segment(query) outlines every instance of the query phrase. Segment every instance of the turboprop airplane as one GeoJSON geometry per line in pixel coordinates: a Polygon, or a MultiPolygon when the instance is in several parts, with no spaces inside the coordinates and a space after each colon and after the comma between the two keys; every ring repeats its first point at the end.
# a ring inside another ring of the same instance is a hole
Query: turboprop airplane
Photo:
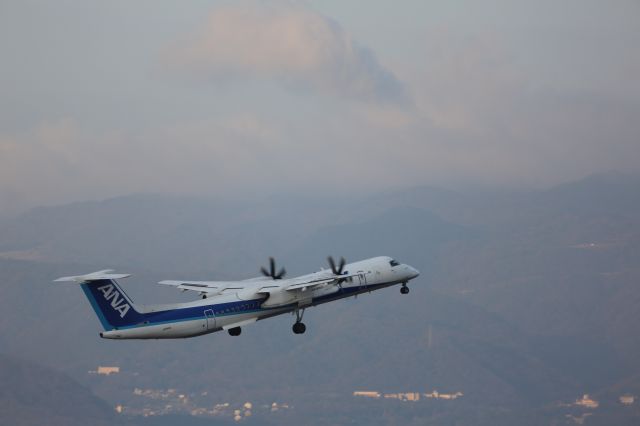
{"type": "Polygon", "coordinates": [[[274,259],[270,258],[270,269],[261,268],[262,276],[241,281],[191,281],[169,280],[158,283],[171,286],[180,290],[198,292],[200,299],[190,302],[160,305],[135,305],[115,280],[129,278],[130,274],[116,274],[110,269],[84,275],[58,278],[54,282],[74,282],[79,283],[104,328],[99,337],[110,339],[164,339],[192,337],[224,330],[232,336],[240,336],[242,328],[257,321],[286,313],[295,313],[296,320],[292,327],[294,334],[303,334],[307,328],[302,321],[305,308],[399,284],[402,295],[409,293],[408,281],[418,276],[419,272],[411,266],[399,263],[390,257],[376,257],[348,264],[341,257],[339,265],[329,256],[330,269],[288,279],[284,278],[286,272],[282,267],[277,273],[274,259]]]}

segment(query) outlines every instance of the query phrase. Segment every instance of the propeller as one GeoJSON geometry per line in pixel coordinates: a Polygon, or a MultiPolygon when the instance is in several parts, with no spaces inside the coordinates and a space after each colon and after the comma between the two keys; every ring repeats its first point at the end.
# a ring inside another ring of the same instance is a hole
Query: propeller
{"type": "Polygon", "coordinates": [[[284,267],[280,269],[280,270],[277,274],[276,271],[275,259],[272,257],[269,258],[269,264],[270,268],[268,271],[266,268],[262,267],[261,266],[260,270],[264,276],[273,278],[275,280],[282,279],[286,273],[286,271],[284,267]]]}
{"type": "MultiPolygon", "coordinates": [[[[342,275],[346,262],[343,256],[340,259],[339,265],[336,265],[335,261],[334,260],[331,256],[328,256],[327,260],[329,264],[334,275],[342,275]]],[[[337,284],[339,285],[343,282],[347,280],[345,279],[338,279],[337,284]]]]}

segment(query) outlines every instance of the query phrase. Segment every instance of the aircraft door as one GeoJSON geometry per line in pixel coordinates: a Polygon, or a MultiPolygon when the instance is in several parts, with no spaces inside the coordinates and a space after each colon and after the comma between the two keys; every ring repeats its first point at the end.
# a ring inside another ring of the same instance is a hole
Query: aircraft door
{"type": "Polygon", "coordinates": [[[214,310],[208,309],[204,311],[205,319],[206,317],[206,322],[207,330],[211,330],[215,329],[215,317],[213,311],[214,310]]]}

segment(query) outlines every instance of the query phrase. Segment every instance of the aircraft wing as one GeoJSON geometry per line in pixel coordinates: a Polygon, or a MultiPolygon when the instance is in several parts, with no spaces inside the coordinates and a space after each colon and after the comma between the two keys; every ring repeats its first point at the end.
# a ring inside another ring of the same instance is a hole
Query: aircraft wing
{"type": "Polygon", "coordinates": [[[226,290],[239,290],[244,289],[247,285],[237,281],[196,281],[174,280],[165,280],[159,282],[159,284],[172,286],[181,290],[185,291],[189,290],[204,293],[220,293],[226,290]]]}
{"type": "Polygon", "coordinates": [[[346,279],[354,276],[358,276],[358,274],[335,275],[328,271],[325,273],[316,273],[291,279],[273,280],[253,279],[241,281],[197,281],[175,280],[168,280],[160,281],[159,284],[172,286],[183,291],[194,291],[202,293],[215,293],[219,294],[227,290],[240,290],[254,288],[260,293],[270,293],[279,289],[284,289],[289,291],[302,290],[312,287],[334,283],[341,279],[346,279]]]}
{"type": "Polygon", "coordinates": [[[317,274],[313,274],[313,276],[296,278],[289,280],[285,288],[285,289],[290,291],[299,290],[303,290],[307,288],[323,285],[329,284],[336,283],[340,280],[346,279],[352,277],[360,275],[358,274],[352,274],[336,275],[329,273],[328,275],[322,276],[317,276],[317,274]]]}

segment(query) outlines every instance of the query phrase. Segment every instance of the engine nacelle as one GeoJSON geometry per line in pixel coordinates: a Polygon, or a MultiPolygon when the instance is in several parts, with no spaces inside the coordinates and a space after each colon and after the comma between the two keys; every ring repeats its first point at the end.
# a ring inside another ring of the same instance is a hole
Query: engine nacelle
{"type": "Polygon", "coordinates": [[[297,291],[288,291],[283,288],[279,288],[269,292],[267,299],[263,302],[261,306],[265,308],[282,306],[290,304],[296,302],[297,300],[296,294],[301,292],[297,291]]]}
{"type": "Polygon", "coordinates": [[[260,292],[253,288],[248,288],[250,289],[244,289],[236,293],[236,296],[241,300],[253,300],[257,298],[266,298],[267,294],[260,292]]]}

